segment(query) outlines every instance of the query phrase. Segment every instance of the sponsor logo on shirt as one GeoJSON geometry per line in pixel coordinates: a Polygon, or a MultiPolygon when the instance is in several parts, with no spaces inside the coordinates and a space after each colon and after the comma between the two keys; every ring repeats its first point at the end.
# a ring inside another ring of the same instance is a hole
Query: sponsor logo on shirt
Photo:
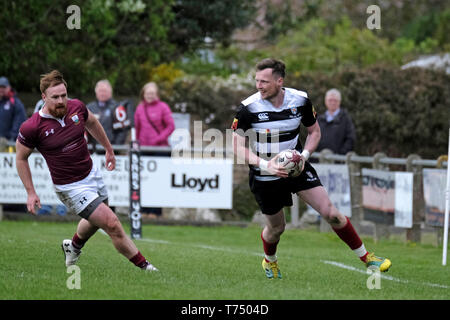
{"type": "Polygon", "coordinates": [[[316,181],[317,179],[310,171],[306,171],[306,173],[309,178],[305,179],[309,182],[316,181]]]}
{"type": "Polygon", "coordinates": [[[269,116],[267,112],[262,112],[264,113],[259,113],[258,116],[259,121],[264,121],[269,120],[269,116]]]}
{"type": "Polygon", "coordinates": [[[46,137],[50,135],[50,134],[54,134],[54,129],[53,128],[49,130],[47,130],[45,131],[46,137]]]}
{"type": "Polygon", "coordinates": [[[77,142],[75,143],[74,143],[64,147],[62,150],[62,152],[67,152],[75,148],[76,146],[77,148],[78,142],[77,142]]]}

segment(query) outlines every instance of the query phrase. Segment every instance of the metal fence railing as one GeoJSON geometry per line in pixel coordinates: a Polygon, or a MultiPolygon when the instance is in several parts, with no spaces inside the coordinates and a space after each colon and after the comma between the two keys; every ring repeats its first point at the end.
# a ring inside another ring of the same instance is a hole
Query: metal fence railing
{"type": "MultiPolygon", "coordinates": [[[[397,158],[389,157],[385,154],[381,152],[377,153],[373,156],[360,156],[353,152],[343,155],[334,154],[329,150],[324,150],[320,153],[316,152],[311,155],[311,157],[317,159],[319,163],[339,163],[348,165],[351,203],[352,222],[357,228],[364,219],[363,201],[362,194],[363,177],[362,172],[362,167],[389,171],[390,166],[403,167],[404,171],[413,173],[413,225],[411,229],[406,229],[406,237],[408,241],[420,242],[421,238],[421,227],[424,223],[425,211],[423,188],[423,179],[422,170],[424,167],[435,168],[448,168],[448,160],[446,156],[441,156],[437,160],[423,159],[418,155],[413,154],[405,158],[397,158]]],[[[389,226],[384,224],[375,224],[375,237],[378,238],[389,236],[389,226]]],[[[293,197],[294,203],[293,209],[291,212],[293,225],[298,224],[298,218],[299,214],[298,209],[297,197],[293,197]]],[[[329,226],[322,219],[320,228],[323,232],[329,230],[329,226]]]]}

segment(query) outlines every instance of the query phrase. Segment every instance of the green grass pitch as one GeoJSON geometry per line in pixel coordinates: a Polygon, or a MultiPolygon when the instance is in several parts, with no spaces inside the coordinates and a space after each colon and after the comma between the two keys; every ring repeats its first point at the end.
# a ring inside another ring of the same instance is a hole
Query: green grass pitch
{"type": "Polygon", "coordinates": [[[366,274],[364,266],[349,248],[333,233],[319,233],[314,231],[293,229],[285,231],[278,247],[278,257],[283,280],[267,280],[261,267],[262,255],[261,228],[256,226],[245,228],[225,226],[220,227],[167,226],[143,225],[143,240],[134,240],[140,250],[161,271],[150,273],[139,270],[115,250],[108,236],[98,232],[87,243],[77,265],[80,269],[81,289],[69,289],[66,283],[71,274],[67,273],[60,244],[64,238],[71,238],[76,228],[76,223],[60,223],[25,221],[1,221],[0,226],[0,299],[41,299],[74,299],[95,300],[99,299],[152,300],[307,300],[311,299],[330,300],[407,300],[416,299],[437,300],[450,298],[450,266],[441,266],[442,248],[425,245],[410,246],[400,241],[386,239],[374,244],[373,239],[362,237],[367,249],[378,255],[389,257],[394,265],[380,280],[380,289],[368,289],[367,284],[370,275],[366,274]]]}

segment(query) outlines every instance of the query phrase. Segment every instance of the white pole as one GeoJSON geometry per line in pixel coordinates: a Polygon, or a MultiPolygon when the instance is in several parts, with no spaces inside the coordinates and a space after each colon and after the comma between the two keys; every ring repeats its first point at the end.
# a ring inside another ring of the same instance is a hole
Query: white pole
{"type": "Polygon", "coordinates": [[[292,194],[292,198],[293,204],[291,208],[291,223],[293,226],[294,227],[298,227],[299,223],[299,200],[297,194],[292,194]]]}
{"type": "Polygon", "coordinates": [[[136,141],[136,132],[134,127],[132,127],[131,130],[131,141],[136,141]]]}
{"type": "Polygon", "coordinates": [[[449,224],[449,217],[450,195],[450,170],[449,166],[450,158],[450,127],[449,130],[449,146],[447,162],[447,179],[445,197],[445,212],[444,225],[443,254],[443,258],[442,263],[445,267],[446,264],[447,256],[448,230],[449,224]]]}

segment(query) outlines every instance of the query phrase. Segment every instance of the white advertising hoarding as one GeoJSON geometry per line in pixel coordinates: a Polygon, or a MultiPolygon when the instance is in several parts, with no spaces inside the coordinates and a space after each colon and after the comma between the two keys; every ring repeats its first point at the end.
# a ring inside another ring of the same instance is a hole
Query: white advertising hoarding
{"type": "MultiPolygon", "coordinates": [[[[15,153],[0,153],[0,203],[23,204],[27,204],[27,195],[24,187],[16,170],[15,153]]],[[[40,196],[41,204],[48,204],[52,205],[57,204],[61,204],[55,193],[47,165],[43,157],[37,153],[32,153],[28,160],[36,193],[40,196]]]]}
{"type": "Polygon", "coordinates": [[[364,218],[367,220],[387,224],[392,224],[397,227],[408,228],[412,228],[413,202],[413,173],[409,172],[396,172],[364,168],[362,169],[363,181],[363,196],[364,218]]]}
{"type": "MultiPolygon", "coordinates": [[[[232,204],[233,163],[231,159],[214,159],[174,160],[169,157],[163,157],[141,156],[141,205],[145,207],[172,207],[195,208],[211,208],[232,209],[232,204]]],[[[114,206],[129,206],[129,160],[128,156],[116,156],[116,169],[112,171],[107,171],[104,164],[104,157],[99,155],[93,155],[92,158],[94,162],[100,169],[109,194],[109,205],[114,206]]],[[[17,173],[14,153],[0,153],[0,203],[26,203],[27,198],[25,190],[17,173]]],[[[35,188],[43,204],[61,204],[55,193],[48,169],[44,159],[40,154],[34,153],[28,158],[35,188]]]]}
{"type": "MultiPolygon", "coordinates": [[[[348,217],[351,217],[351,205],[350,190],[348,166],[347,165],[331,164],[313,164],[314,167],[322,183],[328,194],[331,201],[339,211],[348,217]]],[[[318,214],[315,210],[308,206],[308,212],[318,214]]]]}
{"type": "Polygon", "coordinates": [[[446,184],[446,174],[447,174],[445,169],[423,169],[423,188],[424,192],[425,212],[425,219],[427,224],[431,226],[440,227],[444,227],[445,196],[446,184]]]}
{"type": "Polygon", "coordinates": [[[412,228],[413,224],[413,173],[409,172],[395,172],[395,206],[394,223],[395,227],[406,228],[412,228]]]}

